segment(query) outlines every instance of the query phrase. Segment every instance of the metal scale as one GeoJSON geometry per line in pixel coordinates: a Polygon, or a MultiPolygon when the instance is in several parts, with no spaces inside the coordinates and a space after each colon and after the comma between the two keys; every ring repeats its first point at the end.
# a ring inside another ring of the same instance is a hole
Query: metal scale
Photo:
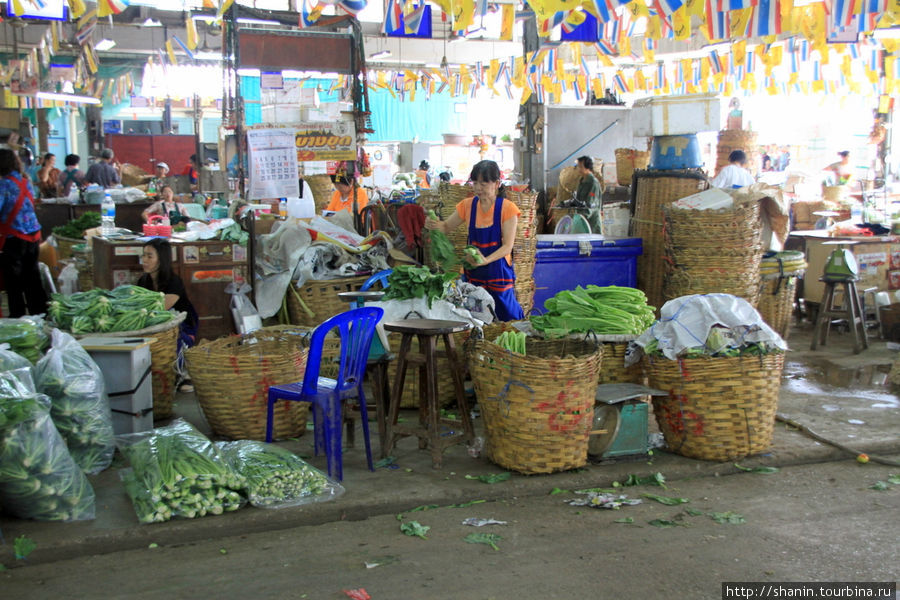
{"type": "Polygon", "coordinates": [[[633,455],[640,456],[647,455],[649,451],[648,404],[642,400],[648,396],[668,396],[667,392],[632,383],[614,383],[599,385],[596,392],[593,426],[588,445],[588,455],[595,459],[608,459],[633,455]]]}
{"type": "Polygon", "coordinates": [[[823,242],[822,245],[831,245],[836,246],[829,256],[826,262],[823,275],[823,280],[836,282],[854,280],[858,278],[858,265],[854,254],[845,246],[852,246],[858,242],[852,241],[844,241],[836,240],[823,242]]]}

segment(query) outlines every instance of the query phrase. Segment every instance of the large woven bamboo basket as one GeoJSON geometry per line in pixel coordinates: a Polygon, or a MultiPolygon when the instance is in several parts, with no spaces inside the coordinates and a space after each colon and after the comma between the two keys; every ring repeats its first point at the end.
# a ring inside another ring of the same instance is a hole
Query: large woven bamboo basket
{"type": "MultiPolygon", "coordinates": [[[[185,356],[201,409],[215,434],[235,439],[265,440],[268,390],[271,385],[293,383],[303,379],[308,351],[306,330],[287,326],[265,327],[249,334],[221,338],[187,350],[185,356]]],[[[280,401],[275,405],[273,434],[275,438],[297,437],[305,432],[309,404],[304,402],[280,401]]]]}
{"type": "Polygon", "coordinates": [[[796,251],[785,251],[762,259],[760,269],[760,295],[758,309],[765,322],[784,339],[788,338],[793,311],[793,307],[798,285],[798,280],[804,276],[807,265],[804,254],[796,251]]]}
{"type": "Polygon", "coordinates": [[[631,185],[634,172],[638,170],[646,169],[649,165],[650,157],[650,151],[641,151],[631,148],[618,148],[615,150],[617,181],[620,186],[627,186],[631,185]]]}
{"type": "Polygon", "coordinates": [[[358,291],[369,276],[367,275],[326,280],[309,280],[298,288],[292,282],[286,291],[286,299],[290,323],[295,326],[314,327],[331,317],[350,309],[348,303],[339,297],[337,293],[351,291],[358,291]]]}
{"type": "Polygon", "coordinates": [[[669,450],[687,457],[720,461],[733,460],[767,451],[772,443],[784,355],[780,353],[761,356],[749,356],[726,358],[702,358],[671,360],[659,357],[644,357],[650,387],[668,391],[668,397],[653,397],[654,414],[669,450]]]}
{"type": "Polygon", "coordinates": [[[838,202],[846,201],[850,196],[850,185],[836,185],[832,186],[822,185],[822,196],[825,201],[838,202]]]}
{"type": "Polygon", "coordinates": [[[314,198],[317,215],[327,206],[330,201],[334,191],[334,187],[329,175],[311,175],[304,177],[304,181],[309,185],[314,198]]]}
{"type": "Polygon", "coordinates": [[[531,275],[525,276],[519,276],[517,272],[515,286],[516,298],[521,306],[526,317],[530,314],[533,307],[533,301],[535,290],[535,281],[531,275]]]}
{"type": "Polygon", "coordinates": [[[763,252],[760,234],[761,227],[759,202],[752,200],[735,203],[734,209],[710,210],[695,210],[677,209],[671,206],[664,207],[666,218],[666,251],[668,266],[663,299],[668,300],[689,294],[726,293],[744,298],[755,307],[759,296],[759,269],[763,252]]]}
{"type": "Polygon", "coordinates": [[[87,291],[94,288],[93,273],[93,255],[90,248],[85,244],[80,244],[73,247],[72,252],[72,259],[78,272],[78,285],[79,291],[87,291]]]}
{"type": "Polygon", "coordinates": [[[748,160],[746,167],[755,177],[761,168],[761,158],[758,148],[756,131],[729,129],[719,131],[718,137],[716,166],[715,170],[716,174],[723,168],[730,164],[729,157],[730,153],[735,150],[741,150],[745,152],[748,160]]]}
{"type": "Polygon", "coordinates": [[[646,293],[649,305],[659,309],[663,303],[663,288],[666,269],[664,235],[664,215],[663,208],[674,201],[706,189],[709,185],[702,171],[689,170],[687,171],[640,171],[635,174],[635,186],[632,192],[634,211],[632,222],[632,236],[643,239],[643,252],[638,258],[637,267],[638,288],[646,293]]]}
{"type": "Polygon", "coordinates": [[[484,421],[487,457],[501,467],[528,474],[561,471],[580,467],[587,463],[587,447],[592,425],[597,378],[601,367],[602,349],[597,345],[586,341],[564,340],[543,340],[528,338],[525,355],[512,353],[491,342],[480,340],[469,354],[469,366],[484,421]]]}
{"type": "MultiPolygon", "coordinates": [[[[150,347],[151,357],[151,373],[153,393],[153,420],[172,418],[173,414],[173,404],[175,393],[175,367],[177,356],[177,342],[181,323],[186,319],[187,314],[182,312],[177,314],[175,318],[165,323],[139,330],[103,333],[103,337],[146,338],[155,338],[150,347]]],[[[97,334],[85,334],[96,336],[97,334]]]]}
{"type": "Polygon", "coordinates": [[[74,253],[73,248],[74,246],[85,243],[85,239],[81,238],[71,238],[60,236],[54,234],[54,238],[57,244],[57,256],[59,260],[64,260],[71,259],[74,253]]]}
{"type": "Polygon", "coordinates": [[[625,359],[628,346],[628,341],[622,342],[602,342],[603,348],[603,363],[599,375],[599,384],[627,383],[644,384],[644,379],[643,369],[640,363],[625,367],[625,359]]]}

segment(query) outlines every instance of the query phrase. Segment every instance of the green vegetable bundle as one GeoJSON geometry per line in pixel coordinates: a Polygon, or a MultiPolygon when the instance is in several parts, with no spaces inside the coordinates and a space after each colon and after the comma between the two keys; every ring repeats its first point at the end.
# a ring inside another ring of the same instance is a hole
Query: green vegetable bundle
{"type": "MultiPolygon", "coordinates": [[[[760,356],[772,353],[780,353],[784,351],[775,345],[765,342],[745,342],[741,340],[729,340],[725,329],[713,327],[710,332],[705,345],[685,349],[678,357],[683,358],[716,357],[760,356]]],[[[656,356],[665,356],[658,346],[658,340],[653,339],[643,348],[646,354],[656,356]]]]}
{"type": "Polygon", "coordinates": [[[249,440],[241,440],[233,442],[217,442],[216,445],[229,465],[246,481],[245,491],[250,503],[256,507],[279,508],[333,499],[343,493],[343,487],[329,479],[322,473],[286,449],[270,444],[249,440]]]}
{"type": "Polygon", "coordinates": [[[509,351],[524,355],[526,354],[526,333],[519,331],[505,331],[493,342],[496,344],[509,351]]]}
{"type": "Polygon", "coordinates": [[[53,521],[69,521],[95,518],[95,494],[83,472],[73,460],[62,438],[50,418],[50,401],[46,396],[36,393],[29,368],[0,373],[0,504],[6,512],[19,518],[53,521]]]}
{"type": "Polygon", "coordinates": [[[52,294],[48,312],[49,316],[57,326],[76,334],[133,331],[167,322],[175,318],[175,314],[165,309],[163,292],[155,292],[139,286],[123,285],[111,291],[97,289],[68,295],[52,294]]]}
{"type": "MultiPolygon", "coordinates": [[[[456,269],[460,263],[459,259],[456,255],[454,246],[446,234],[438,230],[428,230],[430,254],[435,263],[440,266],[443,270],[448,272],[456,269]]],[[[435,220],[439,220],[437,213],[431,209],[427,211],[427,217],[435,220]]]]}
{"type": "Polygon", "coordinates": [[[245,501],[239,492],[247,486],[244,478],[233,471],[220,454],[215,445],[184,420],[178,419],[170,426],[115,438],[119,448],[132,467],[121,475],[141,523],[162,522],[176,516],[191,518],[237,510],[245,501]]]}
{"type": "Polygon", "coordinates": [[[613,286],[601,287],[589,284],[586,288],[578,287],[573,290],[564,290],[545,301],[546,314],[531,317],[531,321],[535,329],[553,337],[589,331],[599,335],[637,335],[649,328],[655,321],[654,308],[647,305],[647,299],[642,291],[632,288],[613,286]]]}
{"type": "Polygon", "coordinates": [[[28,316],[16,319],[0,318],[0,343],[7,343],[13,351],[26,358],[32,363],[36,363],[41,357],[49,341],[48,337],[43,328],[43,321],[41,317],[28,316]]]}
{"type": "Polygon", "coordinates": [[[95,228],[101,226],[101,214],[98,212],[86,212],[79,217],[62,226],[57,226],[52,229],[52,233],[57,236],[76,239],[83,238],[85,230],[95,228]]]}
{"type": "Polygon", "coordinates": [[[429,309],[435,299],[440,299],[445,296],[447,284],[458,277],[457,273],[434,274],[428,267],[418,267],[407,265],[402,265],[394,268],[388,279],[388,286],[383,300],[397,299],[402,300],[426,297],[429,309]]]}
{"type": "Polygon", "coordinates": [[[64,439],[75,462],[88,474],[96,474],[107,468],[111,463],[115,449],[111,413],[106,394],[103,374],[90,356],[74,338],[58,329],[52,331],[52,347],[33,369],[38,390],[51,398],[51,416],[57,429],[64,439]]]}
{"type": "Polygon", "coordinates": [[[8,348],[8,344],[0,345],[0,372],[4,372],[24,368],[30,368],[32,365],[30,361],[24,357],[8,348]]]}

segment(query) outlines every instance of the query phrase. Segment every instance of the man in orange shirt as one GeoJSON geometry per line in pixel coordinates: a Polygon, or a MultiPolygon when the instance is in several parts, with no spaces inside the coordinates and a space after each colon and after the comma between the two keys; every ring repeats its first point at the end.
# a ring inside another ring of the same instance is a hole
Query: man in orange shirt
{"type": "MultiPolygon", "coordinates": [[[[331,176],[336,189],[330,201],[325,210],[333,212],[337,212],[343,210],[351,211],[352,207],[354,191],[353,188],[354,178],[345,176],[331,176]]],[[[360,187],[355,190],[357,206],[357,211],[361,213],[364,207],[367,206],[369,200],[366,192],[364,188],[360,187]]]]}

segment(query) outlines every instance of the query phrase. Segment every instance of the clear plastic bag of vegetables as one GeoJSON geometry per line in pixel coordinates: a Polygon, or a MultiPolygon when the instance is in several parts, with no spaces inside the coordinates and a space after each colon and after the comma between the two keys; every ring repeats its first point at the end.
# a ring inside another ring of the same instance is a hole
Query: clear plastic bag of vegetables
{"type": "Polygon", "coordinates": [[[194,518],[236,510],[242,507],[245,501],[240,492],[245,486],[243,478],[232,469],[212,442],[183,419],[177,419],[171,425],[146,432],[116,436],[116,444],[131,465],[121,476],[141,523],[163,522],[175,517],[194,518]]]}
{"type": "Polygon", "coordinates": [[[4,343],[0,345],[0,372],[10,371],[11,370],[25,368],[29,368],[33,365],[29,360],[11,349],[10,344],[4,343]]]}
{"type": "Polygon", "coordinates": [[[46,396],[35,392],[30,368],[26,368],[0,373],[0,504],[5,512],[16,517],[50,521],[69,521],[93,519],[95,514],[95,494],[85,475],[72,458],[63,439],[50,419],[50,399],[46,396]]]}
{"type": "Polygon", "coordinates": [[[251,440],[241,440],[232,442],[217,442],[216,445],[232,468],[246,480],[245,491],[251,505],[264,508],[281,508],[326,501],[337,498],[345,492],[344,488],[291,452],[279,446],[251,440]]]}
{"type": "Polygon", "coordinates": [[[8,343],[13,351],[28,359],[33,365],[41,358],[49,340],[44,330],[44,319],[39,316],[26,316],[17,319],[5,318],[0,318],[0,343],[8,343]]]}
{"type": "Polygon", "coordinates": [[[35,380],[39,391],[52,399],[51,415],[58,430],[65,440],[76,463],[88,474],[96,474],[110,466],[115,449],[111,412],[106,394],[103,374],[90,356],[72,336],[55,328],[52,332],[52,347],[34,368],[35,380]]]}

